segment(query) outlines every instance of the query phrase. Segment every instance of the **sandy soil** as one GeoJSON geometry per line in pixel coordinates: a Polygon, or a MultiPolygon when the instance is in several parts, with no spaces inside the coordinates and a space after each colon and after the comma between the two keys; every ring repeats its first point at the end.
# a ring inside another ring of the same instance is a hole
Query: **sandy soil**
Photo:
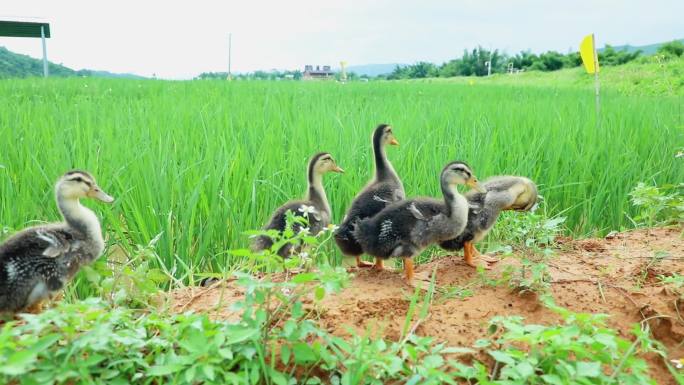
{"type": "MultiPolygon", "coordinates": [[[[604,239],[559,239],[559,248],[548,264],[552,282],[551,291],[557,304],[578,312],[606,313],[610,315],[609,325],[631,340],[629,330],[636,323],[648,318],[655,337],[668,347],[670,359],[684,358],[684,314],[684,302],[677,293],[661,284],[658,275],[684,274],[684,239],[681,228],[662,228],[618,233],[604,239]]],[[[479,285],[481,280],[476,271],[464,264],[461,256],[450,256],[419,266],[416,271],[424,276],[437,270],[437,283],[443,293],[451,287],[471,286],[472,295],[467,297],[437,295],[432,304],[429,317],[417,327],[416,334],[433,336],[453,346],[471,346],[474,341],[487,336],[488,321],[496,315],[522,315],[528,323],[552,323],[558,321],[558,316],[539,303],[535,295],[519,294],[504,284],[495,287],[479,285]]],[[[399,339],[413,290],[405,285],[400,272],[353,269],[355,275],[349,287],[339,294],[325,298],[321,305],[320,322],[332,333],[343,336],[353,333],[370,333],[392,339],[399,339]]],[[[172,309],[177,312],[189,311],[204,312],[217,319],[236,319],[237,315],[228,309],[230,304],[238,300],[243,293],[232,282],[209,288],[185,288],[171,293],[172,309]]],[[[646,357],[653,377],[661,384],[675,383],[659,356],[646,357]]],[[[519,257],[504,257],[488,275],[494,278],[501,276],[507,265],[519,265],[519,257]]]]}

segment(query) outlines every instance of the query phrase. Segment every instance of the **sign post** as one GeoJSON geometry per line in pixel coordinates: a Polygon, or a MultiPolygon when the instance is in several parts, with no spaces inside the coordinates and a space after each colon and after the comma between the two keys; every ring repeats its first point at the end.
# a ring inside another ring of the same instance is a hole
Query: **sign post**
{"type": "Polygon", "coordinates": [[[43,71],[44,77],[48,77],[49,73],[47,57],[46,38],[51,38],[49,23],[30,22],[12,21],[0,21],[0,36],[15,37],[29,37],[36,38],[40,37],[42,42],[43,62],[43,71]]]}

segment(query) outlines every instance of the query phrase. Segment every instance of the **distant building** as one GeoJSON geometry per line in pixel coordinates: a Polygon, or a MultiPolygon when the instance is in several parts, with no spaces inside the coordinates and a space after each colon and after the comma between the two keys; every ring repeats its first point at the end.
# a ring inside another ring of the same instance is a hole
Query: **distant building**
{"type": "Polygon", "coordinates": [[[302,79],[305,80],[324,79],[322,80],[330,79],[334,78],[334,73],[329,65],[318,66],[309,65],[305,65],[304,71],[302,74],[302,79]]]}

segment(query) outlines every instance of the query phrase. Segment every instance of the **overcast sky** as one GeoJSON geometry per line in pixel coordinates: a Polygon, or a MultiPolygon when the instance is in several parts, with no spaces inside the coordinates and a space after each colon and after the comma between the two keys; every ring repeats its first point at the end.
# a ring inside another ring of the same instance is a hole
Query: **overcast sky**
{"type": "MultiPolygon", "coordinates": [[[[233,71],[242,72],[260,69],[297,69],[308,63],[337,65],[343,59],[351,65],[375,63],[410,63],[425,60],[439,63],[462,55],[463,49],[478,46],[500,48],[511,54],[520,51],[575,50],[582,37],[591,32],[597,33],[597,43],[642,45],[684,37],[684,0],[582,0],[578,1],[506,0],[473,1],[445,0],[408,0],[284,1],[280,0],[218,1],[204,0],[182,1],[114,0],[1,0],[0,20],[16,19],[48,21],[51,25],[52,38],[48,42],[48,59],[75,69],[87,68],[170,78],[190,78],[204,71],[226,71],[228,59],[228,32],[233,33],[233,71]]],[[[36,57],[41,57],[40,40],[0,37],[0,46],[36,57]]]]}

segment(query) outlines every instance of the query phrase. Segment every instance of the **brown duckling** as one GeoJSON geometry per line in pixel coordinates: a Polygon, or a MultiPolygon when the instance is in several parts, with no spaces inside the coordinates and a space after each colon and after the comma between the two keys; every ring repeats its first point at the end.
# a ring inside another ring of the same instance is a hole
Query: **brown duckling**
{"type": "Polygon", "coordinates": [[[101,255],[105,247],[100,223],[94,212],[80,204],[80,198],[92,198],[109,204],[115,200],[100,189],[92,175],[85,171],[74,170],[66,173],[57,181],[55,191],[58,208],[64,220],[63,222],[31,227],[12,235],[0,245],[0,312],[39,311],[42,301],[57,294],[76,273],[82,265],[89,264],[101,255]]]}
{"type": "MultiPolygon", "coordinates": [[[[331,154],[323,152],[314,155],[309,161],[307,171],[307,179],[308,185],[306,198],[299,200],[289,201],[275,210],[269,221],[262,229],[267,230],[276,230],[281,231],[285,230],[287,213],[290,210],[294,215],[308,218],[309,233],[316,235],[331,223],[331,209],[322,183],[323,175],[329,172],[344,172],[336,163],[331,154]]],[[[252,250],[259,251],[271,248],[274,242],[269,236],[262,235],[254,238],[252,245],[252,250]]],[[[299,251],[299,247],[295,247],[291,242],[280,248],[277,253],[284,258],[289,256],[299,251]]],[[[302,224],[294,223],[293,230],[297,233],[303,229],[302,224]]]]}
{"type": "Polygon", "coordinates": [[[377,258],[384,259],[392,257],[404,258],[405,277],[410,284],[414,274],[413,257],[417,255],[429,245],[457,237],[466,227],[468,211],[468,201],[457,191],[457,185],[466,184],[476,189],[484,191],[468,165],[460,160],[446,165],[440,175],[440,183],[443,196],[443,200],[431,198],[415,198],[394,203],[386,207],[375,216],[361,220],[357,223],[353,234],[366,253],[377,258]]]}

